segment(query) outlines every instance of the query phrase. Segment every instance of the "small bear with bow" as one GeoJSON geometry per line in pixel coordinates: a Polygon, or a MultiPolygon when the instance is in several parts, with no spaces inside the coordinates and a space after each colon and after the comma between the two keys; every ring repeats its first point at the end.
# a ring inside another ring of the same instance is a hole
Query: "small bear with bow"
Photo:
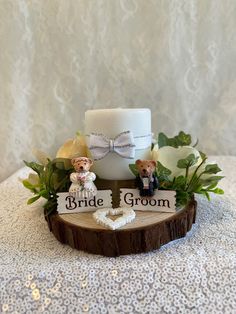
{"type": "Polygon", "coordinates": [[[71,162],[76,172],[71,173],[70,178],[70,179],[72,183],[69,189],[69,193],[74,196],[80,198],[84,198],[88,199],[96,195],[97,193],[97,189],[94,183],[92,182],[96,179],[96,175],[92,172],[89,171],[93,163],[92,160],[86,157],[76,157],[71,160],[71,162]]]}

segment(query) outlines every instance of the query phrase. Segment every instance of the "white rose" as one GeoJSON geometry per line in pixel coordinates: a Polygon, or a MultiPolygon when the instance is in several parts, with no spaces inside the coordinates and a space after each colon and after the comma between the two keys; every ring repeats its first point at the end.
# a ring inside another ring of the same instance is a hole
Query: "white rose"
{"type": "Polygon", "coordinates": [[[155,145],[152,151],[152,159],[158,161],[165,167],[171,171],[171,173],[170,178],[173,179],[175,177],[181,176],[181,175],[185,176],[186,171],[185,169],[181,169],[177,167],[177,164],[180,159],[185,159],[188,155],[192,154],[196,157],[198,157],[198,159],[197,163],[189,168],[189,175],[193,174],[193,173],[200,164],[202,161],[202,159],[199,152],[193,147],[189,146],[181,146],[177,148],[176,148],[169,146],[165,146],[158,149],[158,145],[155,145]]]}

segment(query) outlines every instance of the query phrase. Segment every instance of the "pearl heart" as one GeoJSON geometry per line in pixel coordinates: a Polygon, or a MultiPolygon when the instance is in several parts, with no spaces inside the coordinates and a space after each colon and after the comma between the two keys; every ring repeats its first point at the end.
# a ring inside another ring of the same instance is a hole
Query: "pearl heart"
{"type": "Polygon", "coordinates": [[[103,209],[98,209],[94,214],[93,212],[93,216],[97,223],[102,225],[112,230],[115,230],[131,222],[135,217],[135,213],[133,209],[131,208],[101,208],[103,209]],[[113,220],[107,217],[107,215],[116,216],[114,215],[119,215],[122,214],[122,216],[113,221],[113,220]]]}

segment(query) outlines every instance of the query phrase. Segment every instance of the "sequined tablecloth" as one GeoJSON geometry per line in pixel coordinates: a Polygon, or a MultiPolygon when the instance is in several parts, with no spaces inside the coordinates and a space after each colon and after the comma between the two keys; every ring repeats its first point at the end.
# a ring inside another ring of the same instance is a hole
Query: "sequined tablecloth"
{"type": "Polygon", "coordinates": [[[27,207],[26,200],[32,194],[23,188],[18,179],[26,177],[28,170],[24,167],[0,184],[0,312],[19,313],[107,313],[236,313],[236,157],[216,157],[215,159],[223,169],[226,177],[221,184],[225,191],[225,196],[212,196],[212,203],[198,196],[198,209],[196,222],[192,229],[185,238],[177,240],[164,246],[160,249],[150,253],[112,258],[93,255],[78,251],[58,242],[50,232],[44,219],[42,208],[39,203],[27,207]]]}

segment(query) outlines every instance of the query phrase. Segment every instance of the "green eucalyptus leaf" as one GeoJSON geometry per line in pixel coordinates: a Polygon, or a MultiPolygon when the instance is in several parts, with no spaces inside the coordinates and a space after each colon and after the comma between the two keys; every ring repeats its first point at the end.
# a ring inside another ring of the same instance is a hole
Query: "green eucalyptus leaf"
{"type": "Polygon", "coordinates": [[[201,189],[203,190],[201,190],[197,192],[195,192],[195,193],[203,195],[208,199],[209,202],[210,200],[210,195],[207,190],[201,189]]]}
{"type": "Polygon", "coordinates": [[[181,169],[185,169],[185,168],[189,167],[189,163],[188,160],[184,159],[180,159],[177,163],[177,167],[181,169]]]}
{"type": "Polygon", "coordinates": [[[37,196],[30,198],[27,202],[28,205],[33,203],[39,199],[40,197],[40,195],[37,195],[37,196]]]}
{"type": "Polygon", "coordinates": [[[36,188],[28,181],[27,180],[27,179],[23,180],[22,182],[25,188],[30,189],[28,190],[33,190],[36,188]]]}
{"type": "Polygon", "coordinates": [[[170,180],[169,175],[171,174],[171,170],[170,170],[162,165],[159,161],[157,162],[156,173],[160,182],[164,181],[169,182],[170,180]]]}
{"type": "Polygon", "coordinates": [[[199,181],[197,177],[192,181],[191,185],[188,186],[187,189],[190,193],[191,192],[196,193],[200,191],[203,187],[202,183],[199,181]]]}
{"type": "Polygon", "coordinates": [[[205,179],[201,178],[199,181],[203,186],[207,186],[211,185],[216,184],[223,178],[225,177],[223,176],[213,176],[209,177],[205,179]]]}
{"type": "Polygon", "coordinates": [[[210,164],[206,166],[204,172],[204,173],[209,174],[215,174],[221,171],[222,171],[218,166],[217,164],[210,164]]]}
{"type": "Polygon", "coordinates": [[[188,155],[185,159],[180,159],[177,163],[177,167],[181,169],[185,169],[191,166],[192,166],[197,163],[199,157],[197,157],[193,154],[188,155]]]}
{"type": "Polygon", "coordinates": [[[207,191],[203,190],[203,194],[205,195],[208,200],[209,202],[210,200],[210,195],[207,191]]]}
{"type": "Polygon", "coordinates": [[[173,186],[172,184],[173,189],[178,190],[184,190],[184,188],[186,184],[186,178],[183,176],[179,176],[175,178],[173,182],[173,186]]]}
{"type": "Polygon", "coordinates": [[[220,189],[221,188],[217,188],[213,190],[210,191],[216,194],[224,194],[224,190],[220,189]]]}
{"type": "MultiPolygon", "coordinates": [[[[213,184],[207,185],[207,189],[210,190],[214,189],[217,185],[218,183],[218,181],[214,181],[216,182],[211,183],[213,184]]],[[[203,185],[202,184],[202,186],[203,186],[203,185]]]]}
{"type": "Polygon", "coordinates": [[[178,135],[172,138],[168,138],[164,133],[159,133],[158,138],[158,144],[159,148],[166,146],[171,146],[175,148],[179,147],[180,146],[187,146],[191,144],[191,135],[189,134],[187,134],[182,131],[180,131],[178,135]]]}
{"type": "Polygon", "coordinates": [[[39,194],[41,197],[48,199],[49,198],[49,194],[47,190],[44,189],[40,191],[39,194]]]}
{"type": "Polygon", "coordinates": [[[176,205],[179,206],[183,206],[187,204],[190,200],[192,196],[192,194],[185,191],[176,191],[176,205]]]}
{"type": "Polygon", "coordinates": [[[191,135],[189,134],[187,134],[182,131],[181,130],[177,136],[175,136],[176,141],[179,147],[180,146],[187,146],[191,144],[191,135]]]}
{"type": "Polygon", "coordinates": [[[207,159],[207,155],[204,153],[200,151],[199,150],[200,155],[202,159],[202,160],[206,160],[207,159]]]}
{"type": "Polygon", "coordinates": [[[157,165],[157,174],[160,175],[164,175],[169,176],[171,174],[171,170],[170,170],[162,165],[158,160],[157,165]]]}
{"type": "Polygon", "coordinates": [[[44,166],[35,162],[30,162],[24,161],[25,165],[35,171],[40,176],[44,169],[44,166]]]}
{"type": "Polygon", "coordinates": [[[202,185],[198,183],[197,185],[196,183],[195,187],[194,185],[192,191],[194,193],[198,193],[203,189],[203,185],[202,185]]]}
{"type": "Polygon", "coordinates": [[[166,146],[171,146],[176,148],[178,147],[176,142],[174,138],[169,138],[163,133],[159,133],[158,138],[158,144],[159,148],[166,146]]]}

